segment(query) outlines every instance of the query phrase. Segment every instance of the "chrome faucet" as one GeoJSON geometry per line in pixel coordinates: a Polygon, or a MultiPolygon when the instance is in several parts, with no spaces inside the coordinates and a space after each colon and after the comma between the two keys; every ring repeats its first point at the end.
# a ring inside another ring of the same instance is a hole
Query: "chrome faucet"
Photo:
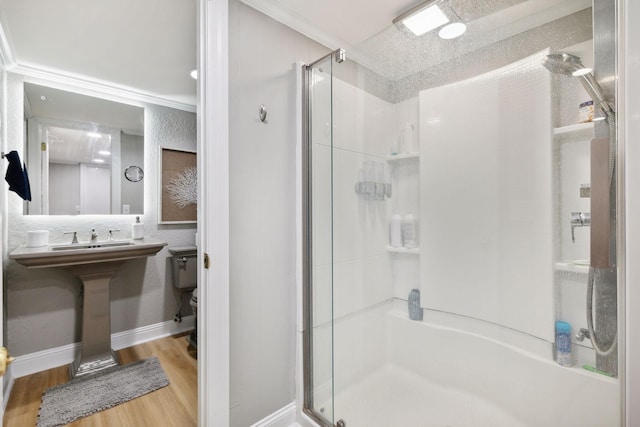
{"type": "Polygon", "coordinates": [[[97,243],[98,237],[98,233],[94,230],[96,229],[92,229],[91,232],[90,243],[97,243]]]}
{"type": "Polygon", "coordinates": [[[574,231],[576,227],[581,227],[590,226],[591,221],[589,212],[571,212],[571,218],[570,222],[571,226],[571,232],[572,242],[575,243],[575,231],[574,231]]]}
{"type": "Polygon", "coordinates": [[[75,244],[79,243],[77,236],[77,232],[75,231],[71,231],[73,232],[66,232],[63,234],[73,234],[72,241],[72,242],[70,243],[75,244]]]}

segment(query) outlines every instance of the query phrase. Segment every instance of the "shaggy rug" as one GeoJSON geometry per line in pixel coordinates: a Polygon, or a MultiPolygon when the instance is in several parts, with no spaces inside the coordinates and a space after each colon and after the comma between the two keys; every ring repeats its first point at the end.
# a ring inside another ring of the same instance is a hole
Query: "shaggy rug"
{"type": "Polygon", "coordinates": [[[44,392],[40,409],[38,416],[37,427],[51,427],[65,425],[75,420],[115,406],[167,386],[169,382],[157,358],[153,357],[122,366],[117,366],[89,375],[76,378],[66,383],[50,388],[44,392]]]}

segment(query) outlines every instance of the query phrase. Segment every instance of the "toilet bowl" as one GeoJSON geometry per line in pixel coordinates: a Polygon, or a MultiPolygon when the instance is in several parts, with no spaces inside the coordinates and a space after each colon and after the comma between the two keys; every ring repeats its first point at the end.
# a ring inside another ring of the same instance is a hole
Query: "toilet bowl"
{"type": "Polygon", "coordinates": [[[182,303],[184,293],[193,291],[190,303],[193,311],[194,319],[194,329],[189,338],[189,343],[197,348],[197,248],[193,246],[175,247],[169,248],[172,258],[173,283],[176,288],[181,290],[180,301],[178,312],[174,318],[176,322],[182,321],[182,303]]]}

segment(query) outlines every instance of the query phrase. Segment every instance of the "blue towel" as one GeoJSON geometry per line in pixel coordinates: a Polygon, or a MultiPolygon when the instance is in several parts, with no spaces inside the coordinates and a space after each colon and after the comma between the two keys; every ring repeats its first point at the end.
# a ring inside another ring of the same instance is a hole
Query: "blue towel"
{"type": "Polygon", "coordinates": [[[31,201],[31,196],[30,185],[26,167],[21,163],[18,153],[15,150],[8,153],[5,157],[8,159],[9,163],[5,177],[6,182],[9,183],[9,190],[13,191],[19,195],[24,200],[31,201]]]}

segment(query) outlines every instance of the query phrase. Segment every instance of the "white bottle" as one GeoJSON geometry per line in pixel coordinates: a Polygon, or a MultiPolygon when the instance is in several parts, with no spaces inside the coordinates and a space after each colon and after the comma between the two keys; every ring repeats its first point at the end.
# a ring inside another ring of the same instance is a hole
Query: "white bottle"
{"type": "Polygon", "coordinates": [[[414,145],[414,131],[412,123],[406,123],[404,127],[400,130],[400,149],[401,153],[406,154],[413,153],[417,151],[414,145]]]}
{"type": "Polygon", "coordinates": [[[391,247],[398,248],[403,246],[402,239],[402,229],[401,231],[402,218],[399,214],[395,214],[391,216],[390,227],[390,241],[389,243],[391,247]]]}
{"type": "Polygon", "coordinates": [[[391,155],[395,155],[399,154],[399,142],[398,138],[394,138],[391,144],[390,153],[391,155]]]}
{"type": "Polygon", "coordinates": [[[144,237],[144,226],[140,221],[140,216],[136,217],[136,223],[132,224],[132,239],[143,239],[144,237]]]}
{"type": "Polygon", "coordinates": [[[410,213],[403,218],[401,227],[402,231],[402,238],[405,248],[410,249],[418,247],[417,234],[416,220],[414,216],[410,213]]]}

